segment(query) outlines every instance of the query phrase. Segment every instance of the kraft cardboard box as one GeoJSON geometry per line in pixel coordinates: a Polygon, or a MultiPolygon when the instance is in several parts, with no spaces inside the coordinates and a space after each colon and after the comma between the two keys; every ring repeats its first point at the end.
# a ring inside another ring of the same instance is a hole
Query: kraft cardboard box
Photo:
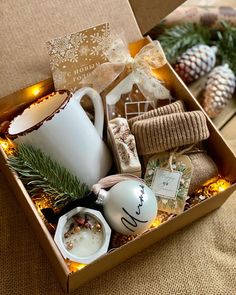
{"type": "MultiPolygon", "coordinates": [[[[35,232],[42,247],[47,255],[62,286],[65,292],[71,292],[87,281],[88,281],[106,271],[161,239],[210,212],[223,204],[224,202],[235,189],[236,185],[232,185],[230,188],[207,200],[177,216],[153,230],[142,235],[136,239],[104,256],[76,272],[70,273],[65,261],[55,244],[53,239],[49,232],[21,181],[17,177],[9,168],[6,164],[6,156],[1,148],[0,155],[0,166],[11,186],[29,221],[35,232]]],[[[234,183],[236,179],[236,159],[233,153],[227,145],[222,137],[212,124],[208,119],[208,125],[211,135],[207,142],[208,151],[221,169],[222,174],[234,183]]],[[[34,99],[35,89],[42,89],[40,95],[50,93],[53,91],[52,79],[49,79],[5,97],[0,100],[0,119],[11,106],[13,111],[15,107],[23,105],[34,99]]],[[[166,65],[161,70],[161,75],[168,81],[171,86],[174,96],[179,99],[183,99],[186,105],[189,110],[196,110],[201,108],[197,101],[193,98],[191,94],[185,86],[176,75],[170,66],[166,65]]],[[[136,32],[130,41],[140,39],[140,33],[129,6],[126,1],[117,1],[115,2],[123,3],[128,10],[127,16],[132,20],[129,25],[134,27],[131,31],[136,32]]],[[[37,68],[37,60],[35,65],[32,60],[32,66],[37,68]]],[[[81,29],[86,28],[84,23],[81,29]]],[[[111,5],[111,0],[107,2],[111,5]]],[[[83,16],[86,17],[86,12],[83,16]]]]}
{"type": "Polygon", "coordinates": [[[1,83],[0,94],[0,98],[36,83],[51,77],[48,57],[45,42],[54,38],[62,36],[104,23],[108,22],[114,34],[122,35],[129,43],[141,38],[143,34],[160,20],[167,15],[178,5],[184,2],[184,0],[147,0],[131,1],[132,9],[128,0],[102,0],[98,1],[90,0],[72,0],[65,4],[58,0],[53,0],[40,1],[34,0],[30,1],[20,0],[16,1],[10,0],[4,3],[1,7],[1,56],[4,60],[1,64],[0,79],[1,83]],[[138,19],[135,19],[134,13],[137,15],[138,19]]]}
{"type": "Polygon", "coordinates": [[[187,0],[174,0],[176,1],[170,0],[160,1],[152,0],[144,1],[146,0],[139,1],[141,0],[130,0],[130,2],[140,29],[143,34],[145,34],[157,24],[172,11],[186,1],[187,0]]]}
{"type": "MultiPolygon", "coordinates": [[[[40,243],[48,257],[61,284],[66,293],[74,290],[84,283],[106,271],[161,239],[210,212],[222,205],[229,196],[236,188],[236,183],[226,190],[194,207],[177,216],[153,230],[144,234],[125,245],[109,253],[78,271],[71,274],[61,254],[55,244],[54,241],[22,183],[6,164],[6,156],[1,148],[0,159],[0,167],[5,174],[17,198],[29,220],[40,243]]],[[[208,151],[220,167],[223,174],[233,182],[236,180],[236,159],[233,153],[227,145],[222,137],[213,125],[209,119],[208,124],[211,134],[207,142],[208,151]]],[[[169,80],[175,97],[183,99],[189,110],[196,110],[201,108],[198,103],[192,96],[186,87],[182,83],[168,64],[162,70],[162,74],[169,80]]],[[[50,80],[44,82],[44,90],[49,93],[54,89],[50,80]]],[[[10,96],[13,102],[15,98],[23,95],[28,90],[26,89],[10,96]]]]}

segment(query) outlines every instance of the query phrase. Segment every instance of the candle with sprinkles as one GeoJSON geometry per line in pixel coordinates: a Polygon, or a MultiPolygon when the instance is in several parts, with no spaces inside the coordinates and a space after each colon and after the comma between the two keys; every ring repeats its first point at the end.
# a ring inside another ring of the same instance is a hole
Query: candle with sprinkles
{"type": "Polygon", "coordinates": [[[76,256],[85,257],[89,256],[97,252],[101,248],[104,239],[102,227],[100,223],[96,219],[90,215],[84,215],[79,213],[68,220],[66,224],[65,224],[63,240],[65,247],[70,253],[76,256]]]}

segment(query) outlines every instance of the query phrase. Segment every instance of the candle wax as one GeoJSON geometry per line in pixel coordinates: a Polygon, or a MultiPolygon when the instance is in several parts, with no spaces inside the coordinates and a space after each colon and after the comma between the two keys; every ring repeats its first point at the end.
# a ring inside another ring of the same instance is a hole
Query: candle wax
{"type": "Polygon", "coordinates": [[[69,252],[74,255],[76,256],[83,257],[89,256],[95,253],[101,248],[103,241],[103,236],[102,232],[94,232],[93,230],[87,229],[81,229],[80,233],[74,235],[72,239],[73,247],[69,252]]]}
{"type": "MultiPolygon", "coordinates": [[[[75,232],[68,237],[64,237],[63,240],[65,246],[68,252],[69,252],[73,255],[81,257],[86,257],[92,255],[98,251],[102,246],[104,240],[103,231],[101,230],[99,231],[94,228],[92,228],[80,227],[80,231],[79,232],[75,232]]],[[[65,229],[68,230],[70,226],[71,222],[71,220],[70,220],[65,224],[65,229]]],[[[93,217],[94,223],[96,222],[96,221],[93,217]]],[[[90,221],[92,221],[91,218],[90,221]]]]}

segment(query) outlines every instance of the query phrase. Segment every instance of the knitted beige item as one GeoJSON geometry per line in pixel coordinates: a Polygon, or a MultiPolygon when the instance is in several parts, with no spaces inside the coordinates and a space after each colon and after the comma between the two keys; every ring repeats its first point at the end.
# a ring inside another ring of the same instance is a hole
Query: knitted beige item
{"type": "Polygon", "coordinates": [[[186,153],[189,157],[193,166],[193,171],[191,180],[189,188],[189,195],[190,195],[197,189],[198,189],[208,180],[218,176],[218,168],[214,161],[213,160],[206,152],[202,151],[191,151],[187,153],[186,153]]]}
{"type": "Polygon", "coordinates": [[[158,152],[167,151],[171,149],[189,144],[197,143],[209,137],[209,131],[207,126],[206,119],[205,115],[200,111],[192,111],[194,112],[175,113],[152,118],[135,122],[132,127],[132,132],[135,136],[138,152],[141,155],[153,154],[158,152]]]}
{"type": "Polygon", "coordinates": [[[173,113],[180,113],[185,111],[184,105],[183,101],[179,100],[175,102],[153,110],[146,112],[141,115],[134,117],[128,120],[128,122],[131,129],[132,127],[132,125],[137,121],[148,119],[148,118],[152,118],[158,116],[165,115],[173,113]]]}
{"type": "Polygon", "coordinates": [[[116,165],[118,173],[127,173],[134,174],[140,177],[141,175],[141,165],[138,157],[135,140],[134,136],[131,133],[127,120],[124,118],[116,118],[108,122],[108,139],[111,146],[116,165]]]}

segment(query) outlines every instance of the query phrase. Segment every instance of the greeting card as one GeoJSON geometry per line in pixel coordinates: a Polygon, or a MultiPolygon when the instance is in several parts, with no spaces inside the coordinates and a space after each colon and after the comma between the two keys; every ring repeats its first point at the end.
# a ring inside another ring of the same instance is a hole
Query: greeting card
{"type": "Polygon", "coordinates": [[[104,54],[110,43],[110,30],[108,22],[76,33],[70,34],[62,37],[56,38],[47,42],[47,46],[50,58],[50,63],[53,75],[54,84],[56,90],[61,89],[67,89],[73,92],[79,88],[80,81],[84,78],[99,65],[105,62],[106,58],[104,54]]]}

